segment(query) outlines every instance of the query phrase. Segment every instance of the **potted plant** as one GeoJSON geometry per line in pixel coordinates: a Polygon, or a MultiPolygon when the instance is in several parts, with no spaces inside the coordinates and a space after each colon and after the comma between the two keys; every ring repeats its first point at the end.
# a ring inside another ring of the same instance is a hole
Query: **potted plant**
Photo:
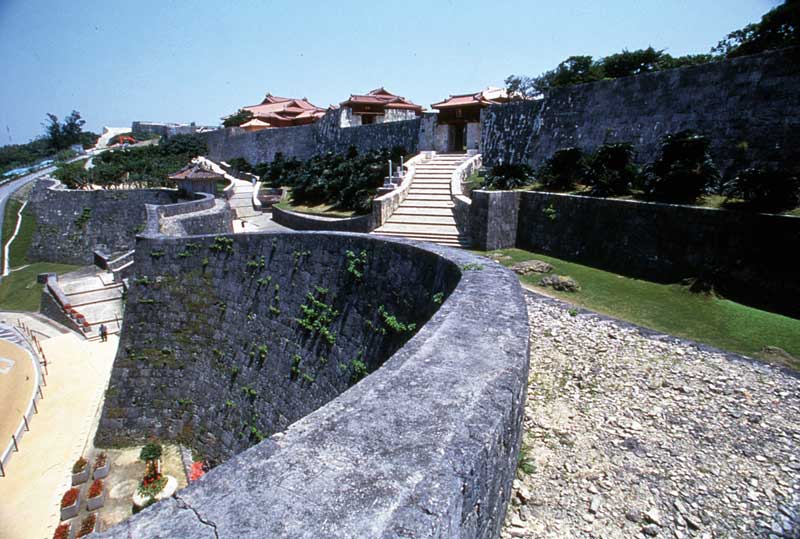
{"type": "Polygon", "coordinates": [[[72,484],[73,486],[84,483],[88,480],[89,476],[89,469],[87,460],[82,456],[74,463],[72,470],[72,484]]]}
{"type": "Polygon", "coordinates": [[[156,441],[152,441],[144,446],[140,452],[140,460],[145,461],[145,473],[142,482],[133,495],[134,512],[136,512],[160,499],[171,496],[177,488],[177,482],[174,477],[161,474],[160,458],[162,454],[162,446],[156,441]]]}
{"type": "Polygon", "coordinates": [[[70,523],[63,523],[58,525],[53,535],[53,539],[72,539],[73,536],[72,531],[72,527],[70,523]]]}
{"type": "Polygon", "coordinates": [[[78,514],[79,504],[79,489],[74,487],[73,487],[62,496],[60,508],[61,508],[61,520],[65,520],[72,518],[78,514]]]}
{"type": "Polygon", "coordinates": [[[102,479],[106,477],[109,472],[110,464],[106,454],[107,453],[103,452],[98,454],[95,458],[94,464],[93,479],[102,479]]]}
{"type": "Polygon", "coordinates": [[[82,519],[80,526],[76,534],[77,538],[85,537],[93,533],[96,529],[97,523],[97,519],[95,514],[90,514],[82,519]]]}
{"type": "Polygon", "coordinates": [[[91,485],[88,492],[87,509],[91,511],[98,509],[104,505],[104,482],[100,479],[95,479],[91,485]]]}

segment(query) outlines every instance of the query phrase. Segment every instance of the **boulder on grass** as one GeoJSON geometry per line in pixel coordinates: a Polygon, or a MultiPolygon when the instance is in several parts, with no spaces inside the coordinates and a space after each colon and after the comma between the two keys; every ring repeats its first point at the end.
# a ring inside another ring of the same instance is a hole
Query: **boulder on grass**
{"type": "Polygon", "coordinates": [[[520,262],[513,264],[510,268],[511,270],[520,275],[527,275],[531,273],[549,273],[553,270],[553,266],[550,264],[540,260],[529,260],[527,261],[520,262]]]}
{"type": "Polygon", "coordinates": [[[566,292],[577,292],[581,290],[579,283],[570,277],[557,275],[550,275],[541,279],[539,285],[553,288],[554,290],[566,292]]]}

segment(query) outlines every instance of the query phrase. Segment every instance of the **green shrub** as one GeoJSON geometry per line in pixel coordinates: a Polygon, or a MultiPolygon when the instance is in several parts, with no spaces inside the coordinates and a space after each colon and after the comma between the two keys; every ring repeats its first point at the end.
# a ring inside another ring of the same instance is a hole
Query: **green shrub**
{"type": "Polygon", "coordinates": [[[634,151],[631,143],[615,143],[613,144],[604,144],[599,147],[588,161],[585,180],[590,189],[592,195],[601,197],[618,196],[628,194],[638,175],[638,170],[633,161],[634,151]]]}
{"type": "Polygon", "coordinates": [[[262,181],[273,187],[287,186],[291,188],[293,203],[308,205],[329,204],[343,210],[352,210],[358,213],[368,213],[371,209],[372,199],[378,187],[382,186],[384,177],[388,174],[388,160],[398,163],[405,152],[404,148],[380,149],[360,154],[352,147],[344,154],[329,153],[314,157],[306,161],[286,160],[278,153],[272,163],[256,167],[256,171],[261,174],[262,181]]]}
{"type": "Polygon", "coordinates": [[[710,156],[708,138],[689,130],[667,135],[662,139],[660,154],[656,161],[647,167],[647,175],[645,183],[645,192],[651,199],[673,203],[693,203],[713,185],[719,180],[719,171],[710,156]]]}
{"type": "Polygon", "coordinates": [[[750,208],[757,211],[772,212],[779,212],[797,207],[800,202],[800,178],[781,168],[765,168],[756,167],[743,170],[733,179],[726,193],[729,196],[743,199],[750,208]]]}
{"type": "Polygon", "coordinates": [[[518,188],[532,183],[533,179],[533,173],[530,167],[524,164],[500,164],[489,169],[485,176],[485,188],[493,190],[506,190],[518,188]]]}
{"type": "Polygon", "coordinates": [[[578,148],[572,147],[557,150],[545,163],[539,170],[538,176],[545,189],[556,191],[568,191],[574,189],[577,182],[583,178],[586,166],[583,151],[578,148]]]}

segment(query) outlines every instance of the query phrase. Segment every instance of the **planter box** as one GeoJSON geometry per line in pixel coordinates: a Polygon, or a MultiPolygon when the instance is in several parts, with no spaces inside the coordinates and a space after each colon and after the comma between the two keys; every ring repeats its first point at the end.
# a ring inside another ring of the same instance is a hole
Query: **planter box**
{"type": "MultiPolygon", "coordinates": [[[[63,521],[75,517],[78,513],[80,502],[80,495],[72,505],[66,507],[62,507],[60,511],[60,519],[63,521]]],[[[74,525],[71,532],[72,534],[74,531],[74,525]]]]}
{"type": "Polygon", "coordinates": [[[93,498],[87,498],[87,510],[92,511],[100,508],[104,506],[105,492],[104,490],[100,495],[93,498]]]}
{"type": "Polygon", "coordinates": [[[93,479],[104,479],[108,475],[110,467],[110,462],[108,457],[104,466],[95,469],[93,473],[93,479]]]}
{"type": "MultiPolygon", "coordinates": [[[[81,537],[81,538],[85,538],[94,536],[94,534],[98,529],[99,519],[95,519],[94,527],[91,532],[88,533],[82,536],[81,537]]],[[[72,527],[73,530],[78,530],[80,526],[80,523],[76,523],[72,527]]],[[[75,536],[74,534],[73,539],[78,536],[77,535],[78,531],[75,531],[75,536]]]]}
{"type": "Polygon", "coordinates": [[[72,474],[72,485],[75,486],[83,483],[87,481],[89,477],[89,472],[90,470],[88,462],[86,466],[82,472],[72,474]]]}
{"type": "Polygon", "coordinates": [[[76,526],[71,523],[66,523],[68,527],[68,532],[67,537],[70,539],[75,539],[76,530],[76,526]]]}

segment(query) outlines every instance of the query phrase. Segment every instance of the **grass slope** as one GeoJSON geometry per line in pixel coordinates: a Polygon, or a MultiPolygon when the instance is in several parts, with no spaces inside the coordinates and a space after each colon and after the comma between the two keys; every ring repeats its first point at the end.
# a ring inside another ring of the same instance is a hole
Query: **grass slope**
{"type": "Polygon", "coordinates": [[[717,297],[696,294],[677,284],[666,285],[635,279],[519,249],[506,249],[483,254],[503,254],[512,257],[501,261],[507,267],[516,262],[533,259],[543,260],[553,265],[555,274],[571,276],[581,284],[582,290],[576,293],[564,293],[539,287],[540,274],[520,277],[523,282],[577,305],[662,332],[706,343],[719,348],[783,364],[800,371],[800,320],[756,309],[717,297]],[[777,347],[793,355],[794,359],[763,350],[766,346],[777,347]]]}
{"type": "Polygon", "coordinates": [[[29,311],[38,311],[39,309],[43,285],[36,283],[38,274],[47,272],[64,273],[80,268],[78,266],[63,264],[37,262],[14,271],[0,281],[0,310],[29,311]]]}

